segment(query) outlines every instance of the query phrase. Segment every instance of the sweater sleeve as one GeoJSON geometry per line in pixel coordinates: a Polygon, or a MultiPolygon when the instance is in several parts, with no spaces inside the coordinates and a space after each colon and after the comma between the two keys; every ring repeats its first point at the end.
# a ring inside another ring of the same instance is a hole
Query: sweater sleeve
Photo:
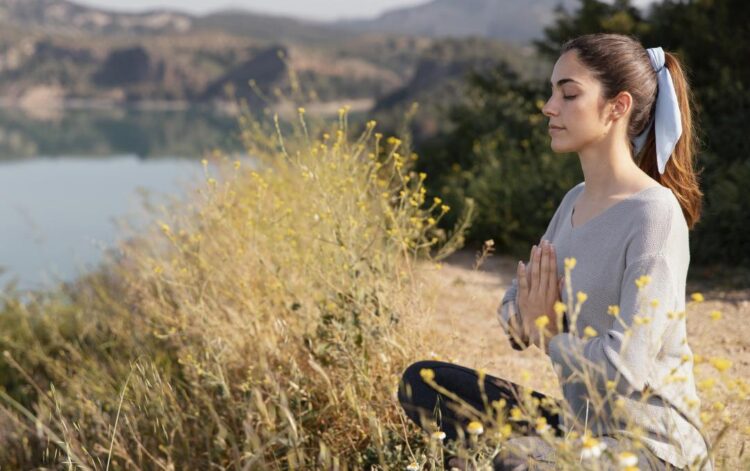
{"type": "Polygon", "coordinates": [[[628,395],[634,390],[641,392],[652,378],[650,369],[661,347],[662,339],[670,321],[669,312],[675,310],[678,304],[674,284],[674,279],[667,259],[661,252],[640,257],[627,264],[622,281],[618,316],[601,313],[612,318],[612,324],[606,332],[600,332],[586,341],[572,333],[561,333],[552,338],[549,345],[549,355],[563,383],[577,373],[581,374],[588,373],[599,391],[605,391],[607,381],[614,381],[617,393],[628,395]]]}
{"type": "Polygon", "coordinates": [[[515,316],[517,321],[517,325],[521,324],[516,296],[518,288],[518,284],[517,277],[513,277],[510,288],[506,292],[500,305],[497,311],[498,319],[509,340],[512,347],[516,350],[524,350],[529,347],[530,342],[527,335],[523,332],[512,331],[510,324],[510,319],[515,316]]]}

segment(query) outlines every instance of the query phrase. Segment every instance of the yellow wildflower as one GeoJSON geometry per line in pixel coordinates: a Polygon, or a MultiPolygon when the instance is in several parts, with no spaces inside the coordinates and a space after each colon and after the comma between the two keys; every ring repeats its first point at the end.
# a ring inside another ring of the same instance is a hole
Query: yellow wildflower
{"type": "Polygon", "coordinates": [[[538,434],[541,434],[551,429],[550,425],[547,422],[546,418],[544,417],[540,417],[536,419],[535,429],[538,434]]]}
{"type": "Polygon", "coordinates": [[[520,420],[522,417],[522,411],[516,406],[514,406],[510,411],[511,418],[514,420],[520,420]]]}
{"type": "Polygon", "coordinates": [[[618,454],[618,463],[621,468],[625,471],[638,470],[639,468],[637,467],[638,459],[637,455],[629,451],[625,451],[618,454]]]}
{"type": "Polygon", "coordinates": [[[503,398],[491,402],[492,406],[498,410],[501,410],[505,408],[507,404],[507,401],[503,398]]]}
{"type": "Polygon", "coordinates": [[[578,303],[584,303],[587,299],[587,294],[583,292],[579,291],[578,293],[577,291],[577,299],[578,303]]]}
{"type": "Polygon", "coordinates": [[[712,320],[716,321],[721,319],[722,315],[722,313],[721,312],[717,310],[713,310],[709,314],[712,320]]]}
{"type": "Polygon", "coordinates": [[[482,423],[477,421],[472,421],[468,424],[467,428],[467,432],[472,435],[479,435],[483,433],[484,431],[482,423]]]}
{"type": "Polygon", "coordinates": [[[583,446],[581,454],[581,458],[585,459],[598,458],[601,454],[603,450],[607,448],[606,442],[601,442],[595,438],[590,436],[587,434],[582,438],[583,446]]]}
{"type": "Polygon", "coordinates": [[[565,312],[566,308],[565,304],[559,301],[556,301],[554,305],[554,310],[557,315],[561,315],[565,312]]]}
{"type": "Polygon", "coordinates": [[[584,336],[587,337],[595,337],[598,333],[595,329],[590,326],[586,326],[586,327],[584,330],[584,336]]]}
{"type": "Polygon", "coordinates": [[[705,300],[703,295],[699,292],[696,292],[691,294],[691,299],[695,302],[702,302],[705,300]]]}
{"type": "Polygon", "coordinates": [[[573,269],[575,266],[577,262],[576,258],[572,257],[566,257],[564,260],[565,268],[568,269],[573,269]]]}
{"type": "MultiPolygon", "coordinates": [[[[511,436],[512,432],[512,428],[510,424],[504,424],[500,429],[500,434],[502,437],[507,438],[511,436]]],[[[748,434],[750,435],[750,431],[748,434]]]]}
{"type": "Polygon", "coordinates": [[[428,368],[424,368],[420,370],[420,375],[425,382],[428,382],[434,380],[435,374],[434,370],[428,368]]]}
{"type": "Polygon", "coordinates": [[[608,306],[608,314],[615,316],[619,315],[620,311],[620,309],[618,305],[612,305],[608,306]]]}
{"type": "Polygon", "coordinates": [[[647,275],[642,275],[637,280],[636,278],[635,283],[639,289],[641,289],[647,285],[651,281],[651,277],[647,275]]]}
{"type": "Polygon", "coordinates": [[[719,371],[724,372],[732,366],[732,362],[723,358],[715,357],[710,359],[710,364],[719,371]]]}
{"type": "Polygon", "coordinates": [[[537,326],[540,330],[543,329],[549,324],[550,320],[548,316],[544,315],[539,317],[535,320],[536,327],[537,326]]]}

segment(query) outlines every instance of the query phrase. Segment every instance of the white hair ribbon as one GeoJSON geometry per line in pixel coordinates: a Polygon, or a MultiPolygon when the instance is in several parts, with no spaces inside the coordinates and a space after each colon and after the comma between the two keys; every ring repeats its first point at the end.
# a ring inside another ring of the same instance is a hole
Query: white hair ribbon
{"type": "Polygon", "coordinates": [[[632,140],[635,148],[635,154],[639,153],[645,143],[651,126],[655,123],[655,129],[657,160],[659,173],[663,174],[667,163],[682,133],[681,115],[671,75],[665,65],[665,55],[661,47],[647,49],[653,69],[657,72],[657,83],[658,89],[654,114],[649,123],[642,132],[632,140]]]}

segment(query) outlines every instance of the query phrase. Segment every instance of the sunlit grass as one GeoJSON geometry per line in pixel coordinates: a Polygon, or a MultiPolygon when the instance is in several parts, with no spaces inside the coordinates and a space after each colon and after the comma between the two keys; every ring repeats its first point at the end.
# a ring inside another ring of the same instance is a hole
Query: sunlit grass
{"type": "MultiPolygon", "coordinates": [[[[525,422],[557,451],[559,469],[580,469],[607,456],[624,469],[638,469],[634,449],[615,454],[587,430],[570,432],[563,440],[555,437],[540,412],[540,401],[528,395],[512,408],[504,401],[487,401],[483,410],[464,405],[472,420],[465,431],[472,447],[458,450],[437,428],[423,434],[402,413],[394,396],[402,371],[414,359],[424,355],[422,332],[410,330],[401,319],[427,310],[417,278],[418,260],[443,258],[459,247],[471,214],[464,214],[457,229],[447,234],[437,224],[450,209],[440,198],[425,199],[428,176],[412,170],[416,158],[402,138],[382,136],[371,121],[357,134],[350,130],[345,107],[335,123],[315,123],[301,107],[295,122],[263,124],[244,112],[240,120],[241,136],[251,162],[215,152],[203,162],[205,175],[192,200],[176,201],[162,211],[150,231],[132,236],[101,269],[53,292],[31,293],[23,302],[19,293],[5,293],[0,316],[2,395],[0,463],[13,470],[44,466],[96,469],[443,469],[447,450],[482,468],[517,435],[517,425],[525,422]]],[[[681,361],[714,370],[697,385],[704,398],[720,390],[725,401],[746,401],[750,390],[746,380],[731,377],[731,360],[697,355],[681,361]]],[[[731,428],[726,403],[709,400],[690,405],[706,426],[720,422],[720,435],[710,437],[716,445],[725,433],[749,433],[741,424],[731,428]]],[[[609,400],[617,411],[624,405],[611,381],[599,382],[594,364],[585,380],[596,411],[609,400]]],[[[571,312],[573,326],[588,293],[574,291],[570,278],[576,259],[564,260],[568,305],[556,303],[555,312],[571,312]]],[[[645,327],[659,300],[644,300],[642,315],[634,322],[645,327]]],[[[446,396],[461,399],[435,382],[434,371],[422,370],[422,378],[446,396]]],[[[619,306],[610,306],[606,315],[621,321],[619,306]]],[[[494,245],[488,241],[474,268],[482,262],[494,245]]],[[[580,334],[586,339],[602,334],[589,327],[580,334]]],[[[550,323],[546,316],[535,324],[544,333],[550,323]]],[[[634,281],[641,289],[651,279],[646,275],[634,281]]],[[[705,300],[700,293],[692,293],[694,304],[705,300]]],[[[670,314],[670,320],[685,317],[685,312],[670,314]]],[[[711,313],[713,321],[721,322],[721,313],[711,313]]],[[[664,384],[682,380],[677,374],[664,384]]]]}

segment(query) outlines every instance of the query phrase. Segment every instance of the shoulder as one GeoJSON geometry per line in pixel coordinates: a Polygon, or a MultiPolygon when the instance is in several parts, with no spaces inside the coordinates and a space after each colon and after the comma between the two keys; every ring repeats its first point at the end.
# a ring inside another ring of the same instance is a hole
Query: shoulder
{"type": "Polygon", "coordinates": [[[645,192],[630,201],[628,224],[631,237],[628,249],[629,256],[642,256],[650,254],[660,254],[680,256],[685,256],[689,252],[688,229],[680,204],[671,189],[660,185],[645,192]]]}
{"type": "Polygon", "coordinates": [[[639,195],[633,198],[631,207],[632,213],[635,219],[633,222],[638,223],[644,229],[657,231],[662,230],[667,232],[673,229],[680,229],[676,226],[686,225],[680,204],[672,190],[664,186],[659,186],[648,188],[639,195]]]}

